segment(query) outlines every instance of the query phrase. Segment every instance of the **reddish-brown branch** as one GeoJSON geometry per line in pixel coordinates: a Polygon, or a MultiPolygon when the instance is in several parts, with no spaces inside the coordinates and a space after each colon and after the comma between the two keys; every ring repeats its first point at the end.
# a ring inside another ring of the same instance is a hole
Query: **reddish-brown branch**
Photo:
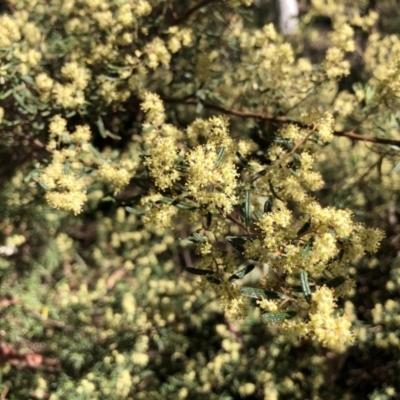
{"type": "MultiPolygon", "coordinates": [[[[312,129],[312,127],[300,121],[293,120],[284,116],[277,116],[254,112],[250,112],[233,109],[211,103],[203,102],[203,106],[208,109],[218,111],[225,114],[235,116],[242,118],[253,118],[277,123],[278,124],[287,124],[291,123],[303,128],[312,129]]],[[[400,146],[400,140],[390,139],[361,135],[361,134],[349,131],[334,131],[334,136],[341,136],[360,141],[364,141],[379,144],[400,146]]],[[[175,103],[191,105],[198,105],[198,99],[186,99],[182,100],[178,99],[162,99],[167,103],[175,103]]]]}
{"type": "Polygon", "coordinates": [[[3,342],[0,345],[0,365],[7,362],[13,365],[22,368],[30,368],[30,369],[54,372],[60,371],[60,365],[58,360],[50,358],[44,357],[40,354],[36,353],[23,353],[8,345],[3,342]]]}

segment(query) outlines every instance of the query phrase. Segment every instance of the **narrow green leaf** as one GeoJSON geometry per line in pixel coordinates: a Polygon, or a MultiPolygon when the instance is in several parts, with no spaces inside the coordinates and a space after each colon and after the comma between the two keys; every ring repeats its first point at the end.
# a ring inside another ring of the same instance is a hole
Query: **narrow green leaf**
{"type": "Polygon", "coordinates": [[[391,172],[393,174],[395,174],[399,172],[400,170],[400,160],[396,165],[391,172]]]}
{"type": "Polygon", "coordinates": [[[309,229],[311,225],[311,219],[310,219],[298,230],[297,235],[298,236],[300,236],[306,233],[309,229]]]}
{"type": "Polygon", "coordinates": [[[267,173],[267,170],[265,169],[263,170],[262,170],[258,172],[251,177],[250,182],[252,183],[258,179],[263,176],[267,173]]]}
{"type": "Polygon", "coordinates": [[[182,201],[178,199],[175,199],[167,197],[164,197],[155,203],[160,203],[173,205],[181,209],[192,210],[197,209],[200,207],[199,206],[182,201]]]}
{"type": "Polygon", "coordinates": [[[226,151],[226,147],[222,146],[219,149],[216,162],[215,163],[215,167],[219,167],[219,166],[221,163],[226,151]]]}
{"type": "Polygon", "coordinates": [[[209,275],[208,276],[207,274],[206,279],[212,283],[217,284],[217,285],[221,284],[221,280],[213,276],[209,275]]]}
{"type": "Polygon", "coordinates": [[[99,116],[96,122],[96,124],[99,130],[99,132],[102,138],[106,138],[107,134],[106,136],[105,127],[102,118],[99,116]]]}
{"type": "Polygon", "coordinates": [[[202,235],[201,235],[197,232],[193,232],[192,235],[196,241],[201,243],[205,243],[206,241],[202,235]]]}
{"type": "Polygon", "coordinates": [[[150,126],[145,126],[147,127],[143,128],[143,133],[147,133],[153,131],[155,129],[152,125],[148,125],[150,126]]]}
{"type": "Polygon", "coordinates": [[[249,235],[244,235],[240,236],[226,236],[226,240],[230,243],[233,244],[237,243],[238,244],[242,244],[246,243],[250,241],[250,242],[254,240],[254,237],[249,235]]]}
{"type": "Polygon", "coordinates": [[[198,115],[199,114],[203,111],[204,106],[202,101],[199,101],[197,104],[195,111],[198,115]]]}
{"type": "Polygon", "coordinates": [[[146,213],[143,211],[137,210],[131,207],[127,206],[126,205],[125,209],[127,212],[135,215],[142,215],[146,213]]]}
{"type": "Polygon", "coordinates": [[[303,258],[307,258],[312,249],[314,241],[315,241],[315,236],[312,236],[312,237],[308,239],[304,247],[301,252],[301,257],[303,258]]]}
{"type": "Polygon", "coordinates": [[[245,223],[246,227],[250,227],[251,223],[250,208],[251,210],[251,191],[249,190],[246,191],[245,210],[245,223]]]}
{"type": "Polygon", "coordinates": [[[100,201],[105,202],[116,202],[115,198],[114,198],[111,196],[107,196],[101,199],[103,200],[100,201]]]}
{"type": "Polygon", "coordinates": [[[264,213],[268,213],[272,211],[273,202],[273,198],[269,198],[265,201],[264,206],[264,213]]]}
{"type": "Polygon", "coordinates": [[[332,279],[328,280],[324,282],[323,281],[323,285],[325,285],[329,288],[335,288],[343,284],[346,280],[346,278],[342,276],[339,276],[332,279]]]}
{"type": "Polygon", "coordinates": [[[49,188],[44,182],[40,181],[38,182],[41,187],[46,190],[49,190],[49,188]]]}
{"type": "Polygon", "coordinates": [[[258,288],[248,287],[241,287],[239,290],[243,295],[249,297],[257,299],[261,299],[261,297],[268,299],[282,299],[284,298],[284,294],[279,292],[274,291],[270,291],[258,288]]]}
{"type": "MultiPolygon", "coordinates": [[[[290,287],[293,292],[303,292],[303,289],[301,285],[294,285],[290,287]]],[[[315,292],[316,288],[314,285],[309,285],[310,289],[310,292],[313,293],[315,292]]]]}
{"type": "Polygon", "coordinates": [[[176,169],[174,170],[176,170],[183,173],[187,173],[189,170],[189,169],[185,167],[178,166],[174,168],[176,169]]]}
{"type": "Polygon", "coordinates": [[[197,275],[213,275],[215,272],[216,271],[204,269],[200,269],[191,267],[187,267],[185,268],[186,272],[188,272],[197,275]]]}
{"type": "Polygon", "coordinates": [[[249,235],[244,235],[242,236],[227,236],[226,239],[235,249],[241,252],[245,251],[244,250],[244,244],[249,241],[253,241],[255,239],[249,235]]]}
{"type": "Polygon", "coordinates": [[[263,213],[260,211],[256,209],[253,213],[254,215],[257,220],[261,220],[263,217],[263,213]]]}
{"type": "Polygon", "coordinates": [[[295,311],[287,311],[285,312],[280,312],[266,313],[261,315],[261,318],[263,322],[272,323],[282,322],[288,319],[294,318],[297,314],[297,312],[295,311]]]}
{"type": "Polygon", "coordinates": [[[32,77],[27,75],[21,75],[21,79],[26,82],[32,85],[35,85],[35,83],[32,77]]]}
{"type": "Polygon", "coordinates": [[[310,302],[311,298],[311,291],[308,280],[308,275],[306,271],[302,270],[300,272],[300,279],[302,290],[307,301],[308,302],[310,302]]]}
{"type": "Polygon", "coordinates": [[[67,163],[66,161],[63,167],[62,172],[63,175],[67,175],[69,173],[70,169],[70,164],[67,160],[67,163]]]}
{"type": "Polygon", "coordinates": [[[198,206],[181,201],[177,201],[179,202],[172,204],[175,206],[180,209],[191,210],[195,210],[199,208],[199,206],[198,206]]]}
{"type": "Polygon", "coordinates": [[[212,222],[212,213],[208,212],[207,214],[206,221],[206,228],[209,229],[210,229],[212,222]]]}
{"type": "Polygon", "coordinates": [[[13,91],[14,90],[10,89],[9,90],[0,94],[0,100],[3,100],[9,96],[13,91]]]}
{"type": "Polygon", "coordinates": [[[255,265],[251,264],[249,265],[248,265],[244,268],[238,271],[229,277],[228,281],[231,282],[233,282],[244,277],[244,276],[252,271],[255,267],[255,265]]]}
{"type": "Polygon", "coordinates": [[[285,201],[283,200],[282,200],[276,192],[270,181],[269,182],[269,186],[270,190],[274,197],[282,201],[283,202],[285,201]]]}
{"type": "Polygon", "coordinates": [[[36,114],[37,110],[37,107],[33,105],[29,105],[25,104],[24,98],[18,94],[18,93],[15,89],[13,92],[14,97],[17,102],[23,109],[29,113],[34,114],[36,114]]]}
{"type": "Polygon", "coordinates": [[[105,132],[106,136],[111,137],[113,139],[117,140],[121,140],[122,138],[122,137],[111,132],[107,130],[105,132]]]}

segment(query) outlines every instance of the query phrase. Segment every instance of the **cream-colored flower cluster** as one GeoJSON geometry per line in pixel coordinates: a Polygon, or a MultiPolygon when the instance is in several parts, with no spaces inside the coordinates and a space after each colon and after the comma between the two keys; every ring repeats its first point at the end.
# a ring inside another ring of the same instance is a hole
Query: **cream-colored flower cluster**
{"type": "Polygon", "coordinates": [[[135,165],[129,166],[132,168],[128,168],[121,166],[114,166],[108,163],[105,163],[99,166],[98,173],[98,178],[107,182],[111,184],[114,189],[114,193],[118,193],[121,189],[128,185],[130,180],[132,177],[135,170],[135,165]]]}
{"type": "Polygon", "coordinates": [[[280,327],[283,332],[311,338],[317,341],[327,348],[339,353],[345,351],[347,347],[354,342],[354,335],[351,329],[351,318],[345,314],[341,316],[335,316],[336,310],[336,302],[332,290],[323,285],[317,289],[312,295],[312,303],[309,312],[309,321],[305,322],[297,318],[285,321],[280,327]]]}
{"type": "Polygon", "coordinates": [[[350,330],[351,322],[346,315],[335,317],[333,314],[335,310],[335,303],[332,291],[324,286],[312,294],[313,307],[310,313],[310,322],[308,323],[308,327],[319,342],[331,349],[338,352],[343,352],[349,344],[353,343],[354,337],[350,330]]]}
{"type": "Polygon", "coordinates": [[[49,125],[50,139],[46,149],[52,153],[52,161],[43,171],[39,177],[38,180],[47,191],[45,197],[48,204],[53,208],[71,211],[78,215],[82,210],[83,206],[87,200],[86,187],[87,185],[86,180],[82,172],[84,165],[81,158],[88,154],[91,135],[89,126],[77,126],[73,133],[68,132],[67,127],[67,121],[57,114],[49,125]]]}

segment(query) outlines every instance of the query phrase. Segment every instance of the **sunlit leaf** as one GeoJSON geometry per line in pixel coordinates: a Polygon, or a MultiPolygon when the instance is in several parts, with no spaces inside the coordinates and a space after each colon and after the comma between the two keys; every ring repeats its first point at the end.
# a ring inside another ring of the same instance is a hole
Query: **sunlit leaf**
{"type": "Polygon", "coordinates": [[[251,264],[249,265],[248,265],[244,268],[238,271],[229,277],[229,282],[233,282],[244,277],[244,276],[252,271],[255,267],[255,265],[251,264]]]}
{"type": "Polygon", "coordinates": [[[293,318],[297,315],[297,311],[287,311],[285,312],[278,312],[266,313],[261,315],[261,318],[263,322],[272,323],[282,322],[288,319],[292,319],[293,318]]]}

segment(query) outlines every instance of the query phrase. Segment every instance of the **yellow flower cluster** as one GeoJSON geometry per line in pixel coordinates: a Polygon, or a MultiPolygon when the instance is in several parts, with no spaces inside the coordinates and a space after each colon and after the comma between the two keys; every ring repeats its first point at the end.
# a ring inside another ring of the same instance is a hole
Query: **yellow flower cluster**
{"type": "Polygon", "coordinates": [[[350,65],[349,61],[345,60],[345,54],[343,50],[337,47],[332,47],[327,50],[326,56],[324,62],[324,67],[327,77],[331,79],[335,79],[339,78],[343,76],[347,76],[350,72],[350,65]]]}
{"type": "Polygon", "coordinates": [[[169,65],[171,59],[171,55],[166,46],[164,42],[161,38],[157,37],[145,47],[145,52],[148,58],[148,65],[150,69],[156,69],[161,63],[165,66],[169,65]]]}
{"type": "Polygon", "coordinates": [[[145,112],[146,116],[146,123],[155,127],[160,127],[164,123],[165,119],[165,111],[164,106],[160,98],[157,94],[145,91],[142,95],[141,109],[145,112]]]}
{"type": "Polygon", "coordinates": [[[87,200],[86,187],[85,179],[82,175],[83,163],[79,158],[89,151],[89,142],[91,138],[91,132],[89,126],[77,126],[74,132],[70,134],[67,129],[67,121],[58,114],[53,119],[49,126],[50,138],[49,142],[47,146],[47,150],[52,153],[52,161],[43,171],[38,180],[47,191],[45,197],[47,202],[52,208],[73,211],[75,215],[81,212],[84,204],[87,200]],[[68,146],[61,149],[57,151],[57,146],[68,146]]]}
{"type": "Polygon", "coordinates": [[[15,19],[6,14],[2,14],[0,18],[0,30],[2,34],[0,38],[0,47],[5,48],[10,47],[13,42],[18,42],[21,38],[21,32],[17,23],[15,19]]]}
{"type": "Polygon", "coordinates": [[[173,206],[164,204],[160,206],[154,205],[146,214],[143,218],[144,223],[149,226],[154,226],[159,233],[171,227],[172,219],[177,213],[178,209],[173,206]]]}
{"type": "Polygon", "coordinates": [[[332,114],[328,112],[325,112],[324,116],[318,120],[317,125],[318,134],[319,140],[323,143],[327,143],[333,140],[333,134],[334,120],[332,114]]]}
{"type": "Polygon", "coordinates": [[[193,39],[192,31],[191,30],[187,28],[181,29],[177,26],[173,26],[168,29],[171,36],[169,40],[168,41],[168,47],[171,52],[174,53],[178,52],[182,45],[185,46],[189,46],[193,39]]]}
{"type": "Polygon", "coordinates": [[[335,317],[333,314],[335,310],[335,303],[332,291],[325,286],[323,286],[316,291],[312,296],[313,303],[313,309],[310,313],[310,321],[308,324],[309,328],[316,339],[325,346],[337,352],[343,352],[349,344],[353,343],[354,337],[350,329],[351,327],[351,322],[346,315],[335,317]]]}
{"type": "Polygon", "coordinates": [[[186,186],[187,190],[199,204],[205,205],[210,212],[214,211],[218,209],[222,209],[229,214],[237,200],[235,193],[237,182],[237,174],[233,160],[226,157],[222,160],[221,164],[217,166],[218,155],[216,146],[207,145],[205,146],[199,146],[187,153],[185,158],[188,166],[188,174],[186,186]]]}

